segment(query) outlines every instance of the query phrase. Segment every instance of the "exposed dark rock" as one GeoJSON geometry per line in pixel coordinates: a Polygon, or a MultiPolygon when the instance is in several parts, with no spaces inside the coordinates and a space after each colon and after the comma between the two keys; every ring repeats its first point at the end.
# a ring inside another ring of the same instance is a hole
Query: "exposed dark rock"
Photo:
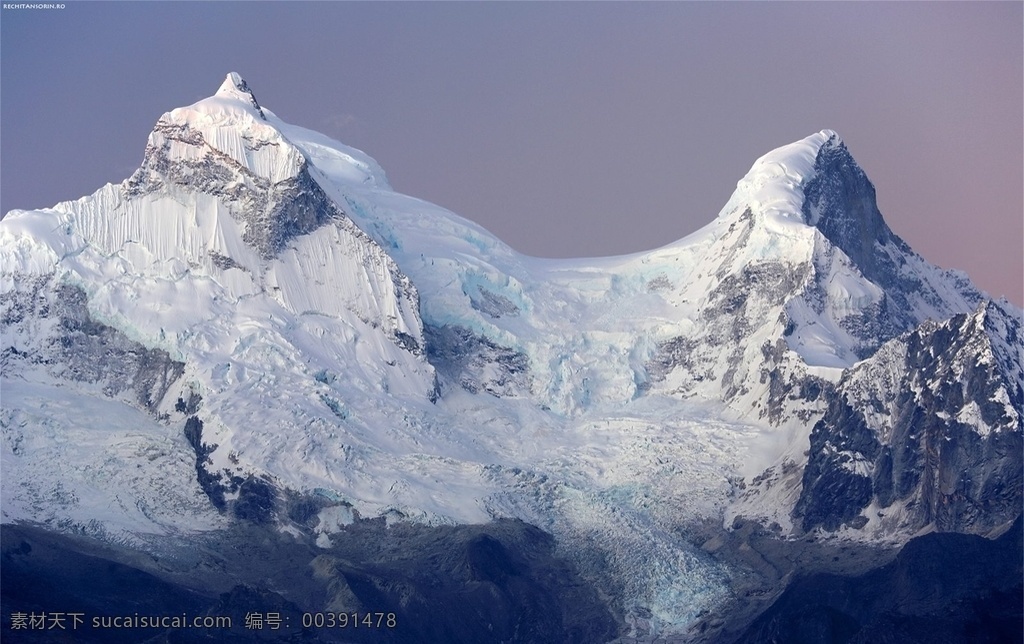
{"type": "Polygon", "coordinates": [[[646,366],[646,372],[651,382],[663,381],[669,373],[678,368],[692,370],[694,366],[694,354],[697,347],[697,342],[682,336],[678,336],[659,344],[654,354],[646,366]]]}
{"type": "Polygon", "coordinates": [[[184,434],[195,453],[196,459],[195,465],[197,481],[213,506],[222,513],[226,512],[238,519],[257,525],[271,524],[277,515],[278,507],[278,489],[268,478],[249,475],[242,477],[225,470],[219,472],[211,469],[212,461],[209,457],[217,448],[216,444],[208,444],[203,441],[203,422],[196,416],[190,416],[185,423],[184,434]],[[227,493],[236,494],[235,498],[230,501],[227,497],[227,493]]]}
{"type": "Polygon", "coordinates": [[[86,293],[79,287],[71,284],[54,284],[50,278],[36,280],[29,289],[8,291],[0,297],[4,318],[5,333],[26,318],[37,320],[57,319],[56,333],[40,340],[42,351],[26,355],[14,350],[4,352],[4,361],[23,360],[45,364],[48,372],[55,377],[100,385],[105,395],[112,397],[127,395],[130,401],[153,413],[184,371],[184,362],[174,361],[166,351],[148,348],[128,338],[124,333],[93,318],[88,310],[86,293]],[[52,288],[53,295],[46,294],[52,288]]]}
{"type": "Polygon", "coordinates": [[[805,220],[819,229],[825,237],[852,259],[863,275],[877,284],[890,284],[897,271],[885,262],[890,258],[877,253],[876,245],[895,244],[902,252],[912,252],[906,244],[889,229],[877,207],[875,189],[842,142],[835,137],[820,147],[815,163],[815,175],[804,188],[805,200],[802,208],[805,220]]]}
{"type": "Polygon", "coordinates": [[[203,442],[203,422],[196,416],[190,416],[186,421],[184,428],[184,435],[194,451],[196,459],[195,465],[197,481],[215,508],[222,512],[226,510],[227,504],[225,497],[225,487],[222,483],[220,475],[213,472],[208,467],[211,463],[209,456],[216,449],[217,445],[210,445],[203,442]]]}
{"type": "Polygon", "coordinates": [[[812,432],[802,491],[794,512],[806,531],[819,526],[831,531],[859,516],[873,500],[883,511],[899,501],[905,506],[900,525],[889,526],[911,533],[931,524],[940,530],[984,533],[1016,516],[1024,499],[1024,430],[1021,419],[1024,402],[1020,381],[1021,365],[1004,339],[1016,337],[1020,322],[991,303],[970,315],[959,315],[942,324],[928,323],[896,340],[846,374],[837,387],[825,413],[812,432]],[[880,426],[869,427],[868,417],[873,417],[880,426]]]}
{"type": "Polygon", "coordinates": [[[308,529],[315,528],[319,521],[318,513],[325,508],[339,503],[318,494],[305,494],[286,489],[281,491],[287,510],[288,519],[299,526],[308,529]]]}
{"type": "Polygon", "coordinates": [[[487,338],[473,334],[470,330],[459,326],[446,326],[438,327],[426,325],[424,329],[427,346],[427,358],[445,381],[475,393],[482,390],[497,397],[518,395],[530,389],[531,380],[528,359],[525,354],[499,345],[487,338]]]}
{"type": "Polygon", "coordinates": [[[398,346],[415,355],[422,355],[422,349],[416,339],[411,335],[401,331],[397,331],[395,334],[395,341],[398,346]]]}
{"type": "MultiPolygon", "coordinates": [[[[856,350],[859,358],[867,358],[884,342],[917,326],[914,301],[920,299],[941,311],[947,298],[939,294],[907,267],[907,260],[920,259],[915,252],[887,226],[878,209],[874,187],[838,137],[833,137],[820,148],[815,163],[815,175],[804,188],[803,214],[806,221],[815,226],[832,245],[844,253],[863,276],[884,290],[882,301],[854,311],[840,322],[841,326],[860,342],[856,350]]],[[[982,294],[968,283],[953,279],[967,302],[976,304],[982,300],[982,294]]],[[[826,285],[816,279],[806,296],[811,303],[816,295],[823,304],[826,285]]],[[[831,260],[831,253],[823,253],[818,249],[816,260],[831,260]]],[[[822,278],[830,273],[822,265],[816,273],[822,278]]]]}
{"type": "Polygon", "coordinates": [[[190,391],[187,401],[183,397],[179,397],[175,405],[175,411],[188,415],[194,415],[198,410],[202,403],[202,396],[198,393],[194,391],[190,391]]]}
{"type": "MultiPolygon", "coordinates": [[[[211,146],[199,131],[187,125],[160,120],[153,129],[166,139],[162,146],[147,146],[142,165],[125,184],[126,194],[131,197],[158,191],[168,184],[182,186],[194,191],[218,197],[231,206],[231,215],[245,225],[243,239],[266,259],[275,257],[293,237],[311,232],[330,221],[345,217],[310,175],[308,165],[304,162],[293,177],[274,183],[253,173],[233,158],[211,146]],[[204,148],[206,153],[195,159],[171,157],[170,150],[171,141],[204,148]]],[[[240,267],[232,258],[213,256],[214,262],[223,269],[240,267]]]]}
{"type": "Polygon", "coordinates": [[[793,513],[795,517],[802,519],[803,530],[808,531],[819,526],[830,531],[836,530],[856,517],[872,498],[871,478],[856,471],[859,460],[873,462],[882,448],[873,432],[865,425],[862,417],[839,397],[830,401],[826,418],[815,425],[810,437],[810,451],[813,455],[804,470],[802,491],[793,513]]]}
{"type": "Polygon", "coordinates": [[[232,258],[214,251],[210,253],[210,257],[214,265],[218,268],[225,271],[233,268],[245,271],[245,267],[241,265],[232,258]]]}
{"type": "Polygon", "coordinates": [[[244,79],[236,73],[233,72],[228,75],[226,82],[232,83],[237,91],[247,98],[251,106],[263,120],[267,119],[253,92],[244,79]]]}
{"type": "MultiPolygon", "coordinates": [[[[756,368],[762,383],[770,381],[771,394],[759,414],[775,424],[782,420],[782,402],[800,383],[788,370],[780,368],[787,346],[783,338],[762,347],[762,361],[756,365],[750,364],[745,352],[747,340],[756,327],[763,322],[763,316],[783,305],[805,280],[806,268],[776,261],[765,261],[746,265],[737,273],[721,273],[721,280],[708,295],[706,306],[699,312],[704,331],[692,337],[679,336],[660,343],[645,366],[646,380],[644,389],[663,380],[677,368],[686,371],[695,383],[718,378],[725,401],[749,393],[745,370],[756,368]],[[717,374],[714,368],[723,351],[728,351],[725,369],[717,374]]],[[[752,224],[752,216],[748,211],[739,220],[748,224],[740,231],[741,237],[750,233],[745,232],[752,224]]]]}
{"type": "MultiPolygon", "coordinates": [[[[376,252],[370,252],[362,260],[368,264],[382,263],[391,277],[400,305],[418,309],[418,294],[414,285],[377,243],[358,227],[324,191],[311,174],[309,163],[302,158],[293,176],[274,182],[257,175],[230,156],[212,146],[198,130],[185,123],[176,123],[161,119],[153,129],[165,139],[161,145],[148,144],[141,167],[124,183],[123,193],[129,199],[166,190],[168,186],[179,186],[187,191],[217,197],[244,229],[243,240],[265,260],[276,258],[287,246],[290,240],[331,224],[339,227],[376,252]],[[172,141],[203,149],[193,159],[171,154],[172,141]]],[[[413,335],[396,329],[388,329],[395,344],[415,355],[422,355],[422,349],[413,335]]],[[[210,252],[211,261],[222,270],[233,268],[247,270],[235,260],[216,252],[210,252]]],[[[248,141],[249,148],[256,149],[265,145],[279,145],[273,141],[248,141]]],[[[378,326],[381,320],[364,319],[369,325],[378,326]]]]}
{"type": "Polygon", "coordinates": [[[469,293],[471,307],[495,319],[503,317],[514,317],[519,315],[520,311],[519,307],[507,298],[484,288],[482,286],[478,286],[475,293],[469,293]]]}
{"type": "Polygon", "coordinates": [[[270,524],[275,515],[277,497],[275,487],[269,481],[253,476],[248,476],[238,489],[238,497],[232,502],[231,507],[232,514],[238,518],[259,525],[270,524]]]}

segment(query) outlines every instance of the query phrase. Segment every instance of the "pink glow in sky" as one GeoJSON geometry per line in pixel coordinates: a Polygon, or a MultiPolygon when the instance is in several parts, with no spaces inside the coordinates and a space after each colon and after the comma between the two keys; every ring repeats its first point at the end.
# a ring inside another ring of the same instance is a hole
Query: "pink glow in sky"
{"type": "Polygon", "coordinates": [[[1021,3],[316,3],[70,3],[58,11],[4,10],[0,24],[0,130],[2,134],[2,209],[46,207],[126,178],[141,160],[147,134],[160,114],[213,93],[228,70],[241,71],[261,102],[287,121],[316,129],[368,152],[383,165],[396,189],[442,205],[480,223],[522,252],[543,256],[596,256],[650,249],[682,237],[712,220],[757,156],[826,127],[838,131],[877,188],[880,209],[893,229],[933,264],[966,270],[983,290],[1024,302],[1024,33],[1021,3]]]}

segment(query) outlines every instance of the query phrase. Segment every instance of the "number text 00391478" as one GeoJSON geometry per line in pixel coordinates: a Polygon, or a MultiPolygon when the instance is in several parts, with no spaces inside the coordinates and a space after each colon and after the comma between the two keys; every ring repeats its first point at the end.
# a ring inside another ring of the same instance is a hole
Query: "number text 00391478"
{"type": "Polygon", "coordinates": [[[317,612],[313,613],[302,613],[302,626],[306,628],[395,628],[397,624],[397,617],[395,613],[387,612],[368,612],[364,613],[356,612],[347,613],[343,612],[317,612]]]}

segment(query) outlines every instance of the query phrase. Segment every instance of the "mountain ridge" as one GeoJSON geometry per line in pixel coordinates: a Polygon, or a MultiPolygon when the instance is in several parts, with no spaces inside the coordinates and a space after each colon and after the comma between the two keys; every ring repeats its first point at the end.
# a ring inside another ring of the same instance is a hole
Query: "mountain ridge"
{"type": "MultiPolygon", "coordinates": [[[[975,357],[992,354],[991,377],[979,373],[975,402],[990,400],[1002,386],[1011,411],[1021,404],[1019,311],[987,299],[964,275],[932,267],[888,228],[875,203],[874,188],[836,133],[826,129],[756,160],[716,219],[696,233],[652,251],[610,258],[550,261],[520,255],[479,226],[444,209],[392,190],[380,166],[364,153],[277,118],[233,72],[214,96],[161,116],[148,140],[142,167],[123,183],[42,211],[14,211],[0,222],[0,319],[3,325],[3,521],[39,522],[117,539],[217,529],[234,521],[266,523],[326,546],[345,526],[364,519],[445,525],[516,517],[583,549],[568,555],[585,577],[611,583],[635,632],[677,632],[726,593],[723,568],[682,536],[694,523],[754,518],[792,537],[810,532],[861,541],[906,540],[923,528],[986,532],[1004,518],[998,511],[971,523],[874,522],[860,511],[884,492],[880,448],[901,414],[865,421],[875,402],[865,395],[847,409],[833,404],[855,375],[876,368],[899,373],[898,390],[928,369],[946,379],[962,379],[975,357]],[[946,324],[979,316],[989,320],[988,341],[966,342],[957,366],[901,363],[908,337],[941,355],[946,324]],[[829,480],[871,462],[869,501],[835,497],[829,480]],[[106,420],[101,428],[69,411],[77,405],[106,420]]],[[[1020,437],[1020,414],[1001,431],[967,433],[972,452],[958,458],[989,480],[978,460],[999,436],[1020,437]]],[[[1010,484],[1021,463],[1011,453],[1000,464],[1000,508],[1021,499],[1010,484]]],[[[909,397],[906,403],[962,433],[957,410],[909,397]]],[[[924,476],[913,494],[928,496],[944,484],[924,476]]],[[[971,502],[985,506],[985,485],[971,502]]]]}

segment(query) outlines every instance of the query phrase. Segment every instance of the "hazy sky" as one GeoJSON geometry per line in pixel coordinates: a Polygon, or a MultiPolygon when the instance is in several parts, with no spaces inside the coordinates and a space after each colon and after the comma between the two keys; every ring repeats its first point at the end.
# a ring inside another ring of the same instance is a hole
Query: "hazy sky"
{"type": "Polygon", "coordinates": [[[966,270],[983,290],[1024,302],[1024,5],[1020,3],[271,3],[112,3],[68,1],[64,10],[3,10],[0,16],[0,210],[49,206],[126,178],[140,163],[148,132],[161,113],[212,94],[228,71],[240,71],[263,104],[287,121],[320,130],[377,158],[397,190],[437,203],[480,223],[522,252],[543,256],[597,256],[654,248],[684,236],[713,219],[757,156],[826,127],[837,130],[876,186],[881,211],[893,229],[934,264],[966,270]]]}

